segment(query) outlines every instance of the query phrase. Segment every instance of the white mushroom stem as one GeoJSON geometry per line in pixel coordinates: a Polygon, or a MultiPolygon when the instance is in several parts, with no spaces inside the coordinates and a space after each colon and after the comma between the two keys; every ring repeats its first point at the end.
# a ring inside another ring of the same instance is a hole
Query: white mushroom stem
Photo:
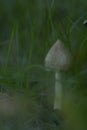
{"type": "Polygon", "coordinates": [[[56,72],[55,75],[55,91],[54,104],[54,109],[61,109],[62,97],[62,89],[61,78],[61,74],[58,72],[56,72]]]}

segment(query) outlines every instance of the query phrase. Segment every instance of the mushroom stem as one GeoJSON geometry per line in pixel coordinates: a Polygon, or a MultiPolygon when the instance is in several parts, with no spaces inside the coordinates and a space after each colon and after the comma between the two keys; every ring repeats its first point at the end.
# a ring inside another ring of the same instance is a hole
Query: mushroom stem
{"type": "Polygon", "coordinates": [[[62,101],[61,102],[62,98],[62,90],[61,77],[60,72],[56,72],[55,75],[55,91],[54,104],[54,109],[61,109],[61,105],[62,101]]]}

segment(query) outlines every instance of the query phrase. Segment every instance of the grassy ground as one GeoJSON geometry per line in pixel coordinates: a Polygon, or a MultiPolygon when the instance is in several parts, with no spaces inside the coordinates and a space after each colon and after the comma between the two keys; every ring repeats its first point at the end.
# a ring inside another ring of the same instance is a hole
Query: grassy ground
{"type": "Polygon", "coordinates": [[[87,123],[87,114],[86,116],[87,107],[86,103],[87,99],[87,64],[87,27],[83,26],[83,22],[87,17],[87,4],[86,0],[75,1],[71,1],[67,0],[66,1],[58,0],[43,0],[45,1],[38,0],[34,0],[30,1],[26,0],[17,1],[13,0],[4,0],[0,2],[0,87],[1,91],[0,95],[0,105],[2,106],[0,112],[0,130],[16,130],[14,129],[22,130],[56,130],[60,129],[85,130],[87,129],[86,121],[87,123]],[[50,48],[53,44],[58,38],[62,40],[67,48],[70,50],[72,57],[72,63],[70,69],[67,73],[63,73],[63,79],[62,83],[64,84],[63,107],[61,112],[55,111],[53,110],[54,84],[54,72],[47,72],[44,66],[44,60],[47,53],[50,48]]]}

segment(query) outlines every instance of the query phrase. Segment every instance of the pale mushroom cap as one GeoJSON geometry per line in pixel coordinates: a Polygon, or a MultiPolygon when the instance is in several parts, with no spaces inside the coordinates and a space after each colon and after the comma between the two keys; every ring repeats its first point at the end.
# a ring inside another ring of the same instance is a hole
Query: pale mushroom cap
{"type": "Polygon", "coordinates": [[[68,69],[70,65],[71,57],[69,52],[64,45],[60,40],[57,40],[55,44],[52,46],[47,55],[45,59],[45,66],[50,69],[57,70],[59,71],[68,69]]]}

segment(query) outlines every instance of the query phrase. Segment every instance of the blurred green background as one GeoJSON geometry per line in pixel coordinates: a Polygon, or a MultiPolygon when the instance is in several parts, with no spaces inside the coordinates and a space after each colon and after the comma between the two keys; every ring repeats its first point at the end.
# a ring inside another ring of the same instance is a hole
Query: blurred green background
{"type": "Polygon", "coordinates": [[[0,113],[0,130],[62,130],[78,130],[86,130],[87,128],[87,82],[87,27],[83,26],[83,22],[87,17],[87,0],[75,0],[71,1],[67,0],[23,0],[1,0],[0,3],[0,92],[0,103],[1,108],[0,113]],[[50,48],[55,42],[57,39],[61,39],[69,50],[72,56],[72,63],[70,68],[68,72],[62,73],[62,82],[64,91],[63,92],[63,107],[61,111],[53,111],[54,93],[54,87],[55,81],[54,76],[54,72],[47,72],[44,66],[44,60],[47,53],[50,48]]]}

